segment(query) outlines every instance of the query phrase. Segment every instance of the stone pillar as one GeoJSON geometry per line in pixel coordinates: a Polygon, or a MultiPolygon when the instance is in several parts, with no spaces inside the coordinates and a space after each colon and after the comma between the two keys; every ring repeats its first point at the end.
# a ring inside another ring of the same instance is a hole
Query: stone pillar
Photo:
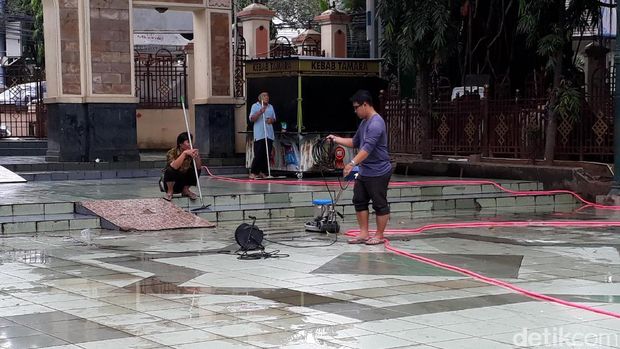
{"type": "Polygon", "coordinates": [[[97,158],[107,161],[131,161],[140,160],[137,148],[136,115],[137,100],[134,95],[131,0],[43,0],[46,62],[47,97],[44,102],[48,105],[48,148],[47,159],[51,161],[92,161],[97,158]]]}
{"type": "Polygon", "coordinates": [[[237,14],[238,20],[242,23],[243,29],[243,34],[246,44],[246,50],[247,54],[250,59],[259,58],[268,58],[270,49],[270,24],[275,12],[271,10],[267,7],[261,4],[256,3],[252,3],[237,14]]]}
{"type": "Polygon", "coordinates": [[[195,110],[196,145],[204,156],[215,157],[229,157],[234,155],[234,110],[235,100],[233,95],[232,30],[231,5],[230,1],[210,0],[207,8],[194,11],[194,62],[195,96],[194,100],[195,110]]]}
{"type": "Polygon", "coordinates": [[[320,24],[321,30],[321,47],[325,52],[325,57],[342,58],[347,58],[347,26],[351,21],[351,16],[339,11],[335,9],[330,9],[313,18],[320,24]]]}

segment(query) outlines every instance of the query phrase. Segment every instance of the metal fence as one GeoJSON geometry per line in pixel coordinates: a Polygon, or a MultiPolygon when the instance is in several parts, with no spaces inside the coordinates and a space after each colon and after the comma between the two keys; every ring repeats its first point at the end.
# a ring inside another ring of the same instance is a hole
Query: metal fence
{"type": "MultiPolygon", "coordinates": [[[[436,102],[432,104],[430,119],[431,139],[425,139],[422,134],[422,114],[418,105],[410,99],[401,99],[393,92],[387,92],[383,99],[383,112],[387,127],[391,152],[413,154],[422,152],[422,142],[430,142],[433,154],[442,155],[459,155],[482,154],[486,156],[532,159],[544,156],[545,130],[547,122],[547,98],[529,99],[484,99],[445,101],[436,102]]],[[[613,98],[607,94],[600,96],[591,96],[582,103],[581,113],[578,117],[570,119],[559,117],[556,142],[556,158],[561,159],[611,162],[613,155],[613,98]]]]}
{"type": "Polygon", "coordinates": [[[135,58],[136,95],[139,99],[139,108],[150,109],[172,109],[181,107],[181,96],[187,96],[187,72],[186,55],[182,54],[180,55],[174,54],[167,50],[163,49],[154,54],[147,54],[136,52],[135,58]]]}
{"type": "Polygon", "coordinates": [[[5,137],[26,137],[47,138],[47,109],[43,102],[43,98],[46,91],[45,74],[43,70],[39,67],[29,67],[23,66],[13,67],[5,71],[5,90],[0,92],[0,138],[5,137]]]}

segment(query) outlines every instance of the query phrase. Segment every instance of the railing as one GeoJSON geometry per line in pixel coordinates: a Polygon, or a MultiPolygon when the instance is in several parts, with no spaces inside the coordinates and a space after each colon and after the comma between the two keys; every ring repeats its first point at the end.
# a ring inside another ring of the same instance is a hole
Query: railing
{"type": "Polygon", "coordinates": [[[321,56],[325,56],[325,52],[321,50],[320,42],[318,42],[312,38],[308,37],[302,42],[301,47],[301,54],[305,56],[314,56],[318,57],[321,56]]]}
{"type": "MultiPolygon", "coordinates": [[[[386,122],[391,152],[412,154],[421,153],[421,142],[431,142],[433,154],[454,155],[482,154],[493,157],[505,157],[531,159],[544,156],[545,132],[547,113],[547,99],[501,99],[491,100],[483,99],[437,102],[433,103],[430,120],[431,128],[431,138],[427,140],[422,135],[422,114],[419,107],[410,99],[401,99],[393,94],[387,93],[383,100],[383,112],[386,122]]],[[[584,102],[579,116],[573,120],[559,118],[556,142],[556,159],[562,159],[598,161],[611,162],[613,154],[613,100],[610,95],[592,98],[584,102]]]]}
{"type": "Polygon", "coordinates": [[[136,51],[135,60],[136,95],[139,99],[139,108],[150,109],[172,109],[181,107],[181,96],[187,96],[187,67],[185,55],[174,55],[170,51],[162,49],[155,54],[141,54],[136,51]]]}
{"type": "Polygon", "coordinates": [[[47,138],[47,109],[43,101],[46,90],[45,73],[42,68],[21,66],[17,67],[13,66],[6,70],[5,77],[6,90],[0,90],[0,138],[7,137],[28,137],[47,138]]]}

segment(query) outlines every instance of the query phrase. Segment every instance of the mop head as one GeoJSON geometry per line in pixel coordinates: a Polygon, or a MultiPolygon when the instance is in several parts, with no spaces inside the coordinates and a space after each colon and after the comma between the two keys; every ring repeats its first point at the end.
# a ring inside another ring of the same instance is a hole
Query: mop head
{"type": "Polygon", "coordinates": [[[100,216],[102,228],[111,229],[118,229],[124,231],[146,231],[189,228],[211,228],[217,226],[207,220],[185,211],[172,203],[160,198],[158,199],[103,200],[89,201],[80,202],[77,209],[78,213],[100,216]]]}

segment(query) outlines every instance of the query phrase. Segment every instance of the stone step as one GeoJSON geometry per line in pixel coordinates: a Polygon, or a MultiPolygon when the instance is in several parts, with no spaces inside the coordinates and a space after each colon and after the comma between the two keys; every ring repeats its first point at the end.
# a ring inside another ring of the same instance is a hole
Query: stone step
{"type": "Polygon", "coordinates": [[[12,148],[10,149],[28,148],[47,149],[47,140],[43,139],[0,139],[0,150],[5,149],[12,148]]]}
{"type": "MultiPolygon", "coordinates": [[[[572,196],[567,194],[549,195],[515,196],[505,193],[488,193],[484,194],[473,194],[438,196],[398,197],[389,197],[391,212],[407,212],[453,210],[461,209],[470,210],[487,210],[529,207],[554,207],[558,206],[575,208],[579,206],[578,201],[572,196]]],[[[314,217],[314,207],[311,201],[267,203],[215,204],[197,214],[203,218],[216,222],[247,219],[251,216],[264,218],[314,217]]],[[[354,207],[349,199],[342,199],[336,206],[337,211],[345,215],[354,214],[354,207]]],[[[195,204],[184,208],[189,209],[200,207],[195,204]]]]}
{"type": "MultiPolygon", "coordinates": [[[[20,156],[14,156],[4,157],[0,163],[6,168],[14,172],[45,172],[68,171],[96,171],[117,170],[130,169],[128,170],[145,169],[162,169],[166,167],[165,155],[154,160],[114,162],[45,162],[44,160],[28,162],[24,162],[20,156]]],[[[215,158],[203,159],[203,163],[211,169],[217,167],[244,168],[245,161],[240,161],[238,157],[233,157],[229,158],[215,158]]],[[[247,174],[247,169],[242,173],[247,174]]]]}
{"type": "Polygon", "coordinates": [[[47,151],[47,147],[43,148],[29,147],[16,147],[10,148],[6,147],[2,147],[0,150],[0,156],[44,156],[47,151]]]}
{"type": "Polygon", "coordinates": [[[89,228],[100,228],[100,219],[97,217],[72,213],[65,213],[63,214],[33,215],[21,215],[9,217],[0,217],[0,232],[2,235],[15,234],[39,233],[56,231],[79,230],[89,228]]]}
{"type": "Polygon", "coordinates": [[[47,140],[39,139],[0,139],[0,156],[17,156],[21,157],[28,156],[45,156],[47,149],[47,140]]]}
{"type": "MultiPolygon", "coordinates": [[[[390,188],[388,195],[393,213],[411,213],[465,210],[469,211],[518,210],[532,210],[544,212],[553,212],[558,209],[564,210],[576,208],[580,205],[573,196],[566,194],[548,195],[517,196],[502,192],[492,185],[430,185],[390,188]]],[[[310,218],[314,216],[313,199],[329,199],[331,194],[324,190],[318,191],[308,186],[306,191],[261,193],[257,194],[240,194],[212,195],[203,197],[205,203],[213,206],[196,214],[213,222],[221,222],[247,220],[249,216],[272,219],[283,218],[310,218]]],[[[0,205],[0,220],[2,234],[15,233],[30,233],[46,231],[100,227],[101,223],[98,217],[76,214],[76,202],[53,202],[51,203],[36,203],[0,205]]],[[[338,212],[354,217],[354,209],[351,203],[353,193],[352,188],[347,188],[336,205],[338,212]]],[[[512,189],[526,191],[541,188],[538,183],[512,181],[504,186],[512,189]]],[[[185,209],[197,208],[201,204],[197,201],[192,202],[186,198],[175,197],[174,203],[185,209]]]]}
{"type": "MultiPolygon", "coordinates": [[[[53,181],[76,180],[92,180],[105,179],[128,178],[160,177],[162,170],[158,168],[151,168],[149,169],[130,169],[108,170],[89,170],[83,171],[79,170],[63,171],[20,172],[16,172],[25,179],[29,181],[53,181]]],[[[244,167],[238,166],[222,166],[220,167],[210,167],[211,172],[216,175],[229,175],[244,174],[248,172],[244,167]]]]}
{"type": "MultiPolygon", "coordinates": [[[[246,193],[234,193],[223,195],[207,195],[203,196],[203,203],[216,206],[226,205],[294,203],[310,203],[316,199],[329,199],[336,196],[339,188],[335,188],[331,193],[326,191],[325,187],[309,187],[308,189],[300,191],[298,190],[290,192],[275,192],[254,194],[246,193]]],[[[453,185],[428,185],[401,187],[395,187],[388,189],[388,198],[413,197],[439,197],[444,196],[450,198],[455,198],[460,195],[475,194],[504,193],[499,189],[492,185],[469,185],[455,184],[453,185]]],[[[543,190],[542,184],[528,181],[518,182],[514,181],[502,184],[505,188],[520,191],[528,191],[543,190]]],[[[192,205],[189,199],[180,197],[180,195],[175,195],[173,201],[181,207],[188,207],[192,205]]],[[[353,196],[353,192],[352,187],[350,187],[342,193],[340,201],[346,200],[350,201],[353,196]]]]}

